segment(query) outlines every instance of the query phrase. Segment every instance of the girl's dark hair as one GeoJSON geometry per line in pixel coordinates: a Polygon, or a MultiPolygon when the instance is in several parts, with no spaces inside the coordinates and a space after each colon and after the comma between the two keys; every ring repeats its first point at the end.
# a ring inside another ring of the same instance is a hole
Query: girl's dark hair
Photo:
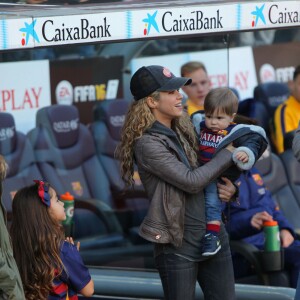
{"type": "Polygon", "coordinates": [[[238,103],[239,101],[236,95],[231,89],[224,87],[219,87],[221,88],[216,88],[211,90],[207,95],[204,102],[204,108],[205,114],[212,114],[216,111],[215,110],[226,113],[226,114],[231,116],[235,113],[237,113],[238,107],[238,103]]]}
{"type": "MultiPolygon", "coordinates": [[[[11,227],[11,235],[14,255],[21,277],[24,289],[26,299],[47,299],[49,292],[52,288],[53,280],[58,274],[61,274],[63,266],[60,256],[60,249],[64,236],[62,226],[56,221],[52,219],[49,213],[48,207],[42,203],[38,195],[38,188],[36,184],[19,190],[14,197],[12,205],[12,211],[13,215],[11,227]]],[[[53,190],[49,187],[50,198],[53,190]]]]}

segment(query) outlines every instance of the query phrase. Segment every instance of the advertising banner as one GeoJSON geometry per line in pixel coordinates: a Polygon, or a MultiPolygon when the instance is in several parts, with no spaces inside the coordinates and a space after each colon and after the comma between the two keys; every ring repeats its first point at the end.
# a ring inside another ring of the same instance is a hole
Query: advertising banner
{"type": "Polygon", "coordinates": [[[108,13],[84,15],[60,16],[54,17],[40,18],[36,24],[35,28],[40,37],[40,42],[38,46],[44,46],[79,43],[77,42],[86,43],[116,40],[124,38],[126,22],[126,14],[123,12],[116,12],[112,13],[108,13]]]}
{"type": "Polygon", "coordinates": [[[128,7],[116,10],[104,10],[97,6],[92,9],[77,8],[75,13],[67,9],[57,8],[57,13],[43,15],[42,10],[31,11],[32,19],[21,12],[15,16],[7,12],[3,13],[3,19],[0,23],[0,50],[29,47],[39,47],[69,44],[98,43],[116,41],[127,41],[133,39],[144,39],[175,36],[185,36],[211,33],[232,32],[243,30],[273,29],[300,25],[300,1],[244,2],[238,3],[212,3],[208,1],[203,4],[176,5],[172,7],[160,5],[156,7],[154,4],[148,7],[128,7]]]}
{"type": "Polygon", "coordinates": [[[92,122],[92,111],[93,107],[97,101],[102,101],[105,99],[119,99],[123,97],[122,75],[123,61],[123,57],[118,57],[104,58],[97,58],[69,60],[50,61],[51,92],[52,104],[61,104],[74,105],[78,107],[80,115],[80,121],[86,124],[92,122]]]}
{"type": "Polygon", "coordinates": [[[287,83],[288,81],[293,79],[293,73],[296,66],[300,64],[299,56],[300,50],[300,43],[290,43],[286,44],[284,43],[282,44],[277,44],[265,46],[255,47],[253,51],[254,58],[258,81],[260,83],[275,81],[287,83]]]}
{"type": "Polygon", "coordinates": [[[33,48],[35,44],[35,41],[39,41],[38,35],[35,31],[36,20],[34,21],[30,18],[24,18],[20,19],[0,19],[0,50],[14,49],[23,48],[21,49],[29,48],[33,48]]]}
{"type": "Polygon", "coordinates": [[[300,1],[268,1],[266,2],[255,2],[241,3],[237,4],[238,6],[238,10],[237,19],[238,29],[260,29],[277,28],[291,26],[300,26],[300,17],[299,13],[300,7],[300,1]]]}
{"type": "Polygon", "coordinates": [[[175,75],[180,76],[180,69],[183,64],[189,61],[199,61],[204,63],[208,72],[212,88],[224,86],[228,86],[234,88],[238,91],[241,100],[248,98],[253,96],[253,89],[257,84],[256,71],[251,47],[239,47],[241,48],[222,49],[197,52],[193,52],[182,54],[167,55],[134,59],[131,65],[132,72],[135,72],[140,66],[155,64],[162,65],[170,69],[175,75]]]}
{"type": "Polygon", "coordinates": [[[31,129],[35,127],[35,115],[37,110],[51,104],[49,71],[49,64],[48,60],[43,60],[39,61],[30,61],[1,63],[0,66],[0,111],[11,113],[15,120],[16,126],[16,130],[26,133],[31,129]]]}
{"type": "Polygon", "coordinates": [[[150,9],[142,11],[132,11],[129,26],[130,24],[131,32],[133,37],[151,37],[185,35],[233,30],[236,29],[236,20],[237,6],[234,4],[226,5],[196,6],[176,7],[165,9],[150,9]]]}

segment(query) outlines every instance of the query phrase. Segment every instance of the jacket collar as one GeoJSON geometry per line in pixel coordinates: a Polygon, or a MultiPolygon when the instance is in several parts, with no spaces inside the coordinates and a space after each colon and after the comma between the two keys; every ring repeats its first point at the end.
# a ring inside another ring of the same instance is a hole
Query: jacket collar
{"type": "Polygon", "coordinates": [[[146,133],[152,134],[156,134],[163,135],[167,137],[172,141],[175,146],[175,149],[176,151],[179,155],[181,160],[186,166],[190,168],[190,165],[187,158],[184,150],[177,136],[176,132],[157,121],[155,121],[152,126],[152,127],[146,130],[146,133]]]}

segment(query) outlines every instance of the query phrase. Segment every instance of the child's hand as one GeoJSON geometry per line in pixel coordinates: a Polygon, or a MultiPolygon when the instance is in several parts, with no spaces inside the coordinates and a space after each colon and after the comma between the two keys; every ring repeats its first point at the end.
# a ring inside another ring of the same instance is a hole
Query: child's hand
{"type": "Polygon", "coordinates": [[[249,158],[246,152],[242,151],[238,151],[240,152],[237,152],[235,156],[237,159],[238,160],[244,163],[247,163],[249,159],[249,158]]]}
{"type": "MultiPolygon", "coordinates": [[[[72,244],[73,245],[74,245],[74,241],[72,237],[66,237],[66,241],[72,244]]],[[[77,242],[76,245],[77,250],[79,251],[80,247],[80,242],[77,242]]]]}

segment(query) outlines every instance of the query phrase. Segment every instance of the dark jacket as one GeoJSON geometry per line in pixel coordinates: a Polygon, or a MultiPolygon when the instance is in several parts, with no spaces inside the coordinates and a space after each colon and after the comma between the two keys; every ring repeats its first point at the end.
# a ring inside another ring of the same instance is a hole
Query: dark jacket
{"type": "Polygon", "coordinates": [[[295,137],[294,135],[292,146],[293,152],[297,160],[300,162],[300,122],[299,125],[295,133],[295,137]]]}
{"type": "MultiPolygon", "coordinates": [[[[246,165],[239,162],[235,159],[233,154],[233,160],[238,166],[234,165],[225,171],[222,176],[226,177],[233,181],[237,180],[241,173],[241,169],[244,170],[249,170],[255,163],[260,157],[266,149],[268,144],[266,138],[266,134],[263,128],[259,126],[254,125],[242,124],[238,124],[231,130],[230,134],[223,138],[216,151],[215,154],[217,153],[231,143],[237,148],[236,151],[242,150],[246,152],[249,157],[249,161],[246,165]]],[[[201,124],[205,124],[204,122],[205,116],[203,110],[199,110],[191,115],[191,119],[198,137],[200,136],[201,124]]]]}
{"type": "Polygon", "coordinates": [[[231,167],[225,171],[222,175],[232,180],[233,181],[237,180],[241,173],[241,170],[250,170],[266,149],[268,144],[265,132],[263,128],[255,125],[237,124],[232,130],[229,135],[224,138],[219,145],[216,153],[231,143],[237,148],[233,154],[233,159],[236,164],[231,167]],[[234,156],[236,152],[241,150],[245,151],[248,155],[249,159],[248,163],[244,164],[236,160],[234,156]]]}
{"type": "Polygon", "coordinates": [[[251,226],[251,219],[253,215],[259,212],[266,211],[272,216],[274,220],[278,221],[278,225],[280,229],[287,229],[294,235],[293,229],[291,225],[278,208],[273,200],[270,192],[266,188],[262,178],[258,170],[254,168],[246,172],[244,172],[236,182],[239,187],[239,201],[230,203],[230,209],[227,204],[224,211],[228,221],[226,226],[231,238],[237,240],[242,239],[246,242],[252,244],[261,249],[263,248],[264,240],[264,235],[262,230],[259,230],[251,226]]]}
{"type": "MultiPolygon", "coordinates": [[[[10,238],[6,226],[6,213],[2,203],[1,197],[0,199],[0,299],[19,300],[25,299],[21,279],[19,273],[13,254],[12,248],[10,242],[10,238]]],[[[0,195],[2,195],[2,186],[0,182],[0,195]]]]}
{"type": "MultiPolygon", "coordinates": [[[[171,133],[161,132],[158,130],[149,130],[140,138],[137,141],[134,148],[134,153],[140,177],[150,200],[150,205],[147,214],[140,227],[140,235],[147,240],[158,243],[170,243],[177,247],[181,245],[183,236],[184,228],[185,202],[189,200],[189,195],[199,193],[199,199],[203,204],[203,212],[204,210],[204,202],[202,190],[213,180],[217,178],[223,171],[232,165],[231,154],[228,150],[224,149],[212,160],[204,166],[193,170],[188,164],[185,154],[179,149],[171,135],[175,135],[174,131],[164,128],[171,133]]],[[[203,214],[203,222],[205,222],[205,214],[203,214]]]]}

